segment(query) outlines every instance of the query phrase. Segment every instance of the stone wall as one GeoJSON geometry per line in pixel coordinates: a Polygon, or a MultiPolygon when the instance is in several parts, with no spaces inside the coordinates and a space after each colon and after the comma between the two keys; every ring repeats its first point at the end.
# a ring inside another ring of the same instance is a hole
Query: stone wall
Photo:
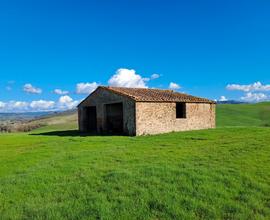
{"type": "Polygon", "coordinates": [[[136,102],[136,135],[140,135],[153,134],[163,133],[175,131],[196,130],[200,129],[215,128],[215,104],[199,103],[186,103],[186,118],[176,118],[176,103],[170,103],[162,102],[164,103],[144,102],[136,102]]]}
{"type": "Polygon", "coordinates": [[[135,135],[135,102],[128,98],[124,96],[119,95],[102,88],[99,88],[90,96],[83,102],[79,105],[78,109],[79,119],[79,127],[80,131],[84,131],[83,122],[84,120],[83,107],[90,106],[96,106],[97,110],[97,128],[98,132],[106,131],[107,130],[106,125],[106,116],[105,105],[108,104],[123,102],[123,129],[125,134],[130,135],[135,135]]]}

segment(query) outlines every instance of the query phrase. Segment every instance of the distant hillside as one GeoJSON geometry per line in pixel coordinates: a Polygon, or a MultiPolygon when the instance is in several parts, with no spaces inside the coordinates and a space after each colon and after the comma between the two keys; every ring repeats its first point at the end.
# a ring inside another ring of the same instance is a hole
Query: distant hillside
{"type": "Polygon", "coordinates": [[[77,113],[76,109],[71,111],[61,112],[34,113],[12,114],[1,114],[0,119],[0,132],[25,132],[30,131],[34,129],[39,129],[52,127],[50,128],[55,129],[76,129],[77,127],[77,113]]]}
{"type": "Polygon", "coordinates": [[[45,116],[57,114],[58,113],[52,112],[29,112],[25,113],[0,113],[0,121],[6,121],[25,120],[31,120],[37,118],[43,117],[45,116]]]}
{"type": "Polygon", "coordinates": [[[46,125],[42,127],[38,129],[41,130],[45,127],[46,129],[51,128],[49,129],[62,130],[77,129],[78,127],[78,119],[77,110],[72,110],[74,111],[68,111],[60,113],[57,114],[53,116],[49,115],[45,117],[31,121],[31,123],[38,123],[46,125]]]}
{"type": "Polygon", "coordinates": [[[217,101],[217,104],[247,104],[249,103],[235,100],[228,100],[226,101],[217,101]]]}
{"type": "Polygon", "coordinates": [[[217,107],[217,126],[270,126],[270,102],[263,102],[265,103],[249,104],[237,104],[239,105],[231,104],[218,104],[217,107]]]}

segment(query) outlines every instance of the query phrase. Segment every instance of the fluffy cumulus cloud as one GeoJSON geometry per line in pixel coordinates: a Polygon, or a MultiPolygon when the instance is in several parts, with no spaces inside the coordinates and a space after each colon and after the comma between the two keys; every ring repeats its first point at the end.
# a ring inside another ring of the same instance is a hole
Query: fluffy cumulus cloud
{"type": "Polygon", "coordinates": [[[269,100],[270,98],[269,96],[263,93],[255,93],[249,92],[244,95],[246,96],[241,97],[241,100],[249,102],[257,102],[269,100]]]}
{"type": "Polygon", "coordinates": [[[2,102],[1,108],[0,106],[0,111],[3,112],[25,112],[30,111],[31,107],[30,108],[30,104],[29,102],[21,101],[10,101],[8,102],[2,102]]]}
{"type": "Polygon", "coordinates": [[[71,109],[75,108],[79,103],[80,102],[76,100],[74,101],[70,96],[66,95],[65,96],[61,96],[59,99],[58,104],[58,109],[64,110],[71,109]]]}
{"type": "Polygon", "coordinates": [[[29,104],[28,102],[20,101],[10,101],[6,103],[3,103],[3,105],[1,109],[0,107],[1,111],[8,112],[20,112],[27,111],[29,108],[29,104]]]}
{"type": "Polygon", "coordinates": [[[98,83],[94,82],[90,83],[78,83],[76,86],[76,93],[79,94],[89,94],[95,90],[99,85],[98,83]]]}
{"type": "Polygon", "coordinates": [[[64,90],[58,89],[54,89],[53,93],[59,95],[66,95],[70,92],[64,90]]]}
{"type": "Polygon", "coordinates": [[[256,82],[252,84],[243,85],[239,84],[230,84],[225,87],[229,90],[235,90],[247,92],[258,91],[270,91],[270,85],[265,85],[258,81],[259,82],[256,82]]]}
{"type": "Polygon", "coordinates": [[[181,88],[182,87],[178,84],[173,82],[170,82],[169,87],[169,88],[173,90],[177,90],[181,88]]]}
{"type": "Polygon", "coordinates": [[[0,101],[0,109],[1,109],[5,108],[6,104],[6,103],[0,101]]]}
{"type": "Polygon", "coordinates": [[[39,88],[35,87],[32,85],[28,83],[29,84],[25,84],[23,87],[23,91],[27,93],[36,94],[41,94],[42,92],[43,91],[39,88]]]}
{"type": "Polygon", "coordinates": [[[149,81],[149,78],[143,78],[141,75],[137,74],[135,70],[131,69],[119,68],[116,72],[109,80],[108,82],[109,86],[122,87],[128,87],[143,88],[147,88],[146,81],[149,81]]]}
{"type": "Polygon", "coordinates": [[[33,110],[39,111],[44,110],[50,110],[55,108],[55,102],[53,101],[39,100],[37,101],[32,101],[30,104],[30,108],[33,110]]]}
{"type": "Polygon", "coordinates": [[[150,78],[153,80],[154,79],[160,78],[160,75],[158,74],[152,74],[150,78]]]}
{"type": "Polygon", "coordinates": [[[28,103],[23,101],[14,101],[16,102],[11,102],[12,106],[16,109],[27,109],[28,105],[28,103]]]}
{"type": "Polygon", "coordinates": [[[73,100],[70,96],[64,95],[66,96],[61,96],[58,101],[40,100],[32,101],[30,102],[18,101],[0,102],[0,112],[27,112],[48,111],[60,111],[74,109],[78,105],[80,101],[76,100],[73,100]]]}
{"type": "Polygon", "coordinates": [[[228,100],[225,96],[221,96],[219,100],[220,101],[228,101],[228,100]]]}

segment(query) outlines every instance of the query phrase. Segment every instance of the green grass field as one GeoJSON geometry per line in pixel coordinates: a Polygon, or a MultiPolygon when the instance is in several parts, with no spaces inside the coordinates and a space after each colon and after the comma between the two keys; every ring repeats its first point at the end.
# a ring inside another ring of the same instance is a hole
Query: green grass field
{"type": "Polygon", "coordinates": [[[270,128],[270,105],[269,101],[264,103],[250,104],[241,104],[237,105],[227,104],[218,105],[217,108],[217,126],[222,126],[220,127],[227,126],[269,126],[270,128]]]}
{"type": "Polygon", "coordinates": [[[76,127],[75,122],[61,121],[28,133],[0,134],[0,219],[270,219],[270,128],[268,127],[269,103],[252,105],[219,105],[217,111],[217,129],[174,133],[160,135],[140,137],[108,136],[79,136],[78,132],[74,131],[76,127]]]}

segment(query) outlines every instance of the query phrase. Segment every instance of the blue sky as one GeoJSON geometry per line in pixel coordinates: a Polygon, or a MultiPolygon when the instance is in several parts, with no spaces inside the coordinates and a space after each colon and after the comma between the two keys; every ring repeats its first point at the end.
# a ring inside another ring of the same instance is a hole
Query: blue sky
{"type": "Polygon", "coordinates": [[[171,88],[184,92],[213,99],[219,99],[222,95],[229,99],[240,99],[248,101],[261,101],[270,99],[270,40],[270,1],[265,0],[247,1],[214,0],[194,1],[124,0],[61,1],[57,0],[24,1],[2,0],[0,4],[0,111],[14,111],[13,107],[19,101],[25,104],[24,108],[29,110],[29,106],[33,101],[31,109],[37,109],[42,105],[52,108],[68,108],[86,96],[86,93],[99,84],[108,85],[110,79],[115,75],[113,85],[137,85],[151,87],[168,88],[171,82],[171,88]],[[54,94],[54,89],[60,89],[70,93],[54,94]],[[60,100],[61,96],[63,100],[61,107],[60,100]]]}

